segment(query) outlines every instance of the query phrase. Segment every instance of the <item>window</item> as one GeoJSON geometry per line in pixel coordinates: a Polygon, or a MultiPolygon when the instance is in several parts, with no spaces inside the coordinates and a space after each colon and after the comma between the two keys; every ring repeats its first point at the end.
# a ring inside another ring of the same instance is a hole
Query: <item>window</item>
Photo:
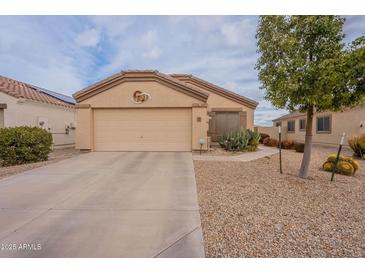
{"type": "Polygon", "coordinates": [[[321,117],[317,117],[317,132],[320,133],[330,133],[331,131],[331,117],[329,116],[323,116],[321,117]]]}
{"type": "Polygon", "coordinates": [[[276,127],[277,127],[281,126],[281,122],[276,122],[276,127]]]}
{"type": "Polygon", "coordinates": [[[290,132],[295,132],[295,120],[290,120],[292,121],[288,121],[287,124],[287,131],[290,132]]]}
{"type": "Polygon", "coordinates": [[[305,131],[306,127],[306,119],[300,119],[299,122],[299,130],[301,131],[305,131]]]}

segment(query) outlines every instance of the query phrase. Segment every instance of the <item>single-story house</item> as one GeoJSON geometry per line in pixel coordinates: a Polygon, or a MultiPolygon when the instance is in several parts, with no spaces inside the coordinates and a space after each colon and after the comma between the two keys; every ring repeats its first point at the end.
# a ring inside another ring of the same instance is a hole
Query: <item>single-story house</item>
{"type": "Polygon", "coordinates": [[[74,146],[75,142],[75,135],[74,131],[75,127],[75,102],[73,98],[65,95],[44,89],[25,83],[2,76],[0,76],[0,127],[35,126],[43,128],[52,133],[54,148],[70,146],[74,146]]]}
{"type": "MultiPolygon", "coordinates": [[[[319,112],[314,114],[313,123],[313,136],[312,140],[314,144],[335,145],[339,143],[343,132],[345,132],[347,137],[363,134],[365,134],[365,103],[361,104],[361,105],[338,112],[319,112]]],[[[282,129],[283,139],[289,139],[298,142],[304,142],[305,138],[306,117],[306,113],[301,113],[296,111],[282,116],[273,120],[273,128],[269,128],[259,127],[259,131],[268,134],[274,138],[277,138],[277,126],[281,125],[282,129]]]]}
{"type": "Polygon", "coordinates": [[[223,133],[243,129],[253,129],[254,111],[258,103],[252,100],[201,79],[192,75],[184,74],[177,74],[167,75],[155,70],[132,70],[121,72],[77,92],[73,95],[76,101],[76,148],[83,150],[102,151],[187,151],[203,149],[207,149],[208,137],[215,143],[223,133]]]}

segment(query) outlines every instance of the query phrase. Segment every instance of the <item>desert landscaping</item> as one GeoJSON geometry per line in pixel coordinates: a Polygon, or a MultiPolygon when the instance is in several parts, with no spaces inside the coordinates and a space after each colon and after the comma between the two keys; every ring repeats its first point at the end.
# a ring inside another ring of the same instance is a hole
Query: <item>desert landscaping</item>
{"type": "MultiPolygon", "coordinates": [[[[309,179],[302,179],[297,176],[303,154],[290,150],[283,150],[283,174],[279,174],[278,154],[249,162],[240,162],[194,161],[206,257],[365,257],[365,213],[364,209],[365,199],[365,162],[359,160],[360,168],[354,176],[335,175],[335,180],[330,183],[330,173],[320,169],[329,154],[336,153],[336,148],[313,146],[312,153],[310,175],[309,179]]],[[[346,149],[342,152],[346,156],[352,156],[352,150],[346,149]]]]}

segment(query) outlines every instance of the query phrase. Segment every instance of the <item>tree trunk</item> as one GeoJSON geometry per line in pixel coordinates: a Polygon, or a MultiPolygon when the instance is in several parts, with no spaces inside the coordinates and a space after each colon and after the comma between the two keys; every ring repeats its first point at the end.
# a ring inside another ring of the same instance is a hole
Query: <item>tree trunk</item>
{"type": "Polygon", "coordinates": [[[313,106],[309,106],[307,112],[306,126],[305,145],[304,152],[301,165],[299,172],[299,177],[303,178],[307,178],[308,176],[309,167],[311,155],[312,139],[313,116],[314,108],[313,106]]]}

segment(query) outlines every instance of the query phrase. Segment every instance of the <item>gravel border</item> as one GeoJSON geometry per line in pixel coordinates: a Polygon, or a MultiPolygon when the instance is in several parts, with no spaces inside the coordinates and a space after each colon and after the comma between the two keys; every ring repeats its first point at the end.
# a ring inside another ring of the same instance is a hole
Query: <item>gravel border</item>
{"type": "MultiPolygon", "coordinates": [[[[284,174],[278,174],[278,155],[272,156],[249,162],[232,162],[194,161],[206,256],[211,257],[365,257],[365,161],[360,161],[360,169],[354,177],[349,177],[336,174],[334,182],[330,182],[330,173],[320,170],[321,166],[328,154],[335,153],[337,148],[313,147],[309,179],[300,179],[297,174],[303,154],[290,150],[283,150],[283,166],[284,174]]],[[[352,154],[349,150],[345,149],[344,154],[352,154]]]]}

